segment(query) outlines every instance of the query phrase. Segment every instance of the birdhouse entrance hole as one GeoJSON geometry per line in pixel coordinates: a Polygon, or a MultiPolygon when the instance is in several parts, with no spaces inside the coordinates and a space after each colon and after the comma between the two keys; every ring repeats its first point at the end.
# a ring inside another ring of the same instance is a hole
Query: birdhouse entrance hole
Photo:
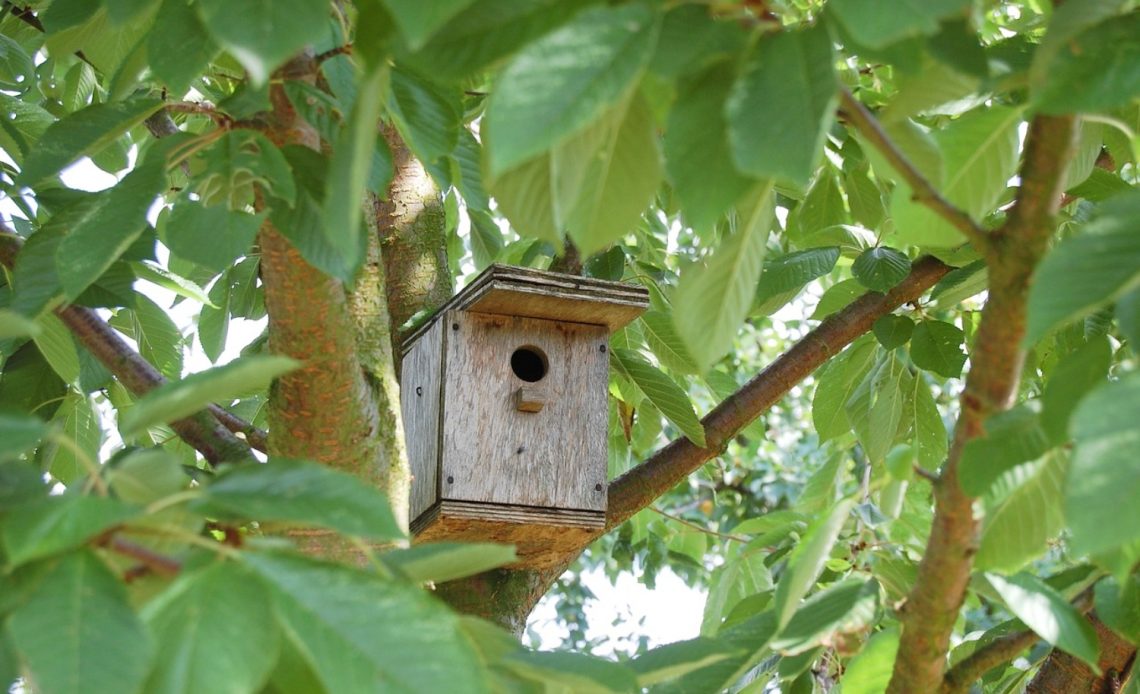
{"type": "Polygon", "coordinates": [[[513,373],[521,380],[531,383],[539,382],[546,375],[548,368],[548,362],[545,354],[538,347],[528,346],[517,348],[512,354],[510,362],[513,373]]]}

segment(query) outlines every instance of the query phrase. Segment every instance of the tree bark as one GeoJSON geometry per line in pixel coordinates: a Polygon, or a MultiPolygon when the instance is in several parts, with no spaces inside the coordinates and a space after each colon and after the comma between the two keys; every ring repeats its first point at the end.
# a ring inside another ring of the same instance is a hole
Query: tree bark
{"type": "Polygon", "coordinates": [[[400,329],[408,320],[421,311],[434,311],[451,297],[454,288],[448,263],[445,214],[438,186],[411,152],[392,125],[381,125],[381,132],[392,154],[394,174],[385,197],[372,199],[373,213],[383,261],[388,311],[392,328],[392,342],[397,376],[399,373],[401,334],[400,329]]]}
{"type": "Polygon", "coordinates": [[[1098,667],[1103,674],[1099,677],[1082,661],[1058,649],[1052,651],[1026,689],[1026,694],[1070,694],[1074,692],[1089,692],[1093,694],[1119,694],[1122,690],[1136,656],[1136,647],[1105,626],[1093,612],[1087,617],[1096,631],[1100,645],[1100,655],[1098,659],[1098,667]]]}
{"type": "Polygon", "coordinates": [[[1025,352],[1021,344],[1024,336],[1030,278],[1052,239],[1065,171],[1074,147],[1074,118],[1037,116],[1030,125],[1017,201],[1005,225],[976,244],[984,254],[989,272],[989,295],[971,354],[971,367],[961,399],[961,411],[946,464],[934,486],[935,514],[930,537],[918,571],[917,581],[899,614],[903,629],[888,692],[899,694],[937,690],[942,684],[951,633],[964,599],[977,545],[977,522],[973,513],[973,499],[962,490],[957,477],[958,462],[967,442],[984,435],[985,419],[1010,407],[1016,395],[1025,352]]]}

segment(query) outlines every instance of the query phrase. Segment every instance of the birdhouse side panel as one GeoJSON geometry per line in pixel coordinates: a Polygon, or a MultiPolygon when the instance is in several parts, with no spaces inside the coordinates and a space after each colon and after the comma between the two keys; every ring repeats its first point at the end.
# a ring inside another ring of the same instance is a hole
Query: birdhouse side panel
{"type": "Polygon", "coordinates": [[[443,499],[552,508],[604,511],[606,499],[607,352],[608,330],[603,326],[457,311],[445,317],[446,344],[443,404],[440,495],[443,499]]]}
{"type": "Polygon", "coordinates": [[[409,520],[413,520],[439,500],[439,454],[443,334],[441,322],[437,321],[427,331],[421,334],[411,348],[404,356],[401,369],[401,404],[407,452],[412,476],[409,520]]]}

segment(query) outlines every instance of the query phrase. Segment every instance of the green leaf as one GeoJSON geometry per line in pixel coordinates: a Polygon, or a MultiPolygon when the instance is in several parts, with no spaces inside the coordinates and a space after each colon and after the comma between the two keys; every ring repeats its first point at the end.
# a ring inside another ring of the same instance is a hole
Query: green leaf
{"type": "Polygon", "coordinates": [[[846,404],[874,365],[877,355],[874,341],[864,339],[856,342],[839,356],[819,375],[812,402],[812,419],[821,443],[850,432],[852,425],[846,410],[846,404]]]}
{"type": "Polygon", "coordinates": [[[1122,585],[1113,577],[1108,577],[1097,583],[1095,590],[1095,605],[1097,617],[1116,632],[1135,645],[1140,644],[1140,576],[1131,575],[1122,585]]]}
{"type": "Polygon", "coordinates": [[[146,691],[175,694],[211,691],[257,691],[265,681],[278,656],[279,633],[268,597],[258,579],[247,570],[232,562],[216,562],[194,572],[184,573],[145,607],[142,616],[155,636],[160,657],[147,682],[146,691]],[[218,638],[228,634],[242,634],[242,639],[218,638]]]}
{"type": "Polygon", "coordinates": [[[1090,340],[1060,361],[1053,370],[1041,399],[1043,407],[1041,415],[1041,425],[1053,441],[1060,442],[1069,440],[1069,421],[1081,398],[1095,387],[1105,382],[1112,362],[1112,348],[1107,337],[1101,336],[1090,340]]]}
{"type": "Polygon", "coordinates": [[[0,462],[5,462],[16,459],[22,454],[36,445],[47,432],[47,428],[42,420],[33,416],[14,413],[0,413],[0,462]]]}
{"type": "Polygon", "coordinates": [[[114,499],[79,495],[50,496],[12,509],[5,515],[5,521],[1,533],[9,565],[15,566],[75,548],[108,529],[125,521],[138,514],[138,509],[114,499]]]}
{"type": "Polygon", "coordinates": [[[619,664],[596,657],[570,652],[547,652],[522,650],[503,658],[502,666],[536,681],[563,687],[568,691],[579,692],[586,694],[605,694],[634,691],[636,687],[635,676],[629,669],[619,664]]]}
{"type": "Polygon", "coordinates": [[[963,332],[954,325],[941,321],[926,320],[919,323],[915,329],[911,339],[910,353],[915,366],[935,373],[948,378],[956,378],[960,375],[967,357],[963,350],[965,337],[963,332]]]}
{"type": "Polygon", "coordinates": [[[982,525],[980,547],[975,559],[975,566],[980,570],[1011,572],[1019,570],[1028,562],[1042,555],[1064,528],[1063,503],[1065,480],[1069,470],[1069,457],[1064,451],[1058,451],[1037,462],[1021,465],[1004,473],[990,489],[983,501],[985,517],[982,525]]]}
{"type": "Polygon", "coordinates": [[[551,154],[554,213],[556,221],[563,226],[583,256],[591,255],[632,232],[659,187],[662,172],[653,119],[645,100],[635,93],[630,99],[619,104],[589,126],[557,146],[551,154]]]}
{"type": "Polygon", "coordinates": [[[173,207],[162,230],[161,240],[176,255],[214,272],[221,272],[230,266],[240,256],[248,254],[258,230],[267,215],[265,211],[255,214],[233,211],[222,205],[208,206],[187,200],[182,200],[173,207]]]}
{"type": "Polygon", "coordinates": [[[254,87],[265,84],[274,70],[309,44],[317,43],[329,33],[329,8],[325,0],[246,0],[236,5],[226,0],[199,0],[194,6],[211,37],[231,54],[248,72],[254,87]]]}
{"type": "Polygon", "coordinates": [[[65,397],[56,414],[54,420],[62,430],[59,436],[67,437],[71,443],[64,442],[55,436],[48,445],[43,446],[39,452],[42,464],[46,466],[52,478],[66,485],[89,474],[91,461],[96,460],[104,439],[100,418],[88,396],[72,393],[65,397]]]}
{"type": "Polygon", "coordinates": [[[894,352],[888,352],[868,374],[853,392],[845,405],[847,414],[868,458],[874,463],[883,462],[896,441],[906,410],[907,399],[911,391],[911,376],[894,352]]]}
{"type": "Polygon", "coordinates": [[[299,367],[300,363],[290,358],[279,356],[254,356],[240,359],[226,365],[188,376],[180,381],[170,382],[151,391],[138,401],[137,405],[121,418],[120,427],[124,437],[134,436],[150,426],[183,418],[204,408],[215,401],[225,401],[266,387],[275,378],[299,367]]]}
{"type": "Polygon", "coordinates": [[[7,340],[13,338],[24,338],[37,336],[41,330],[40,325],[17,312],[3,307],[0,311],[0,340],[7,340]]]}
{"type": "Polygon", "coordinates": [[[787,31],[762,36],[748,58],[727,105],[730,141],[734,159],[740,170],[755,177],[783,179],[801,186],[806,186],[822,152],[825,137],[834,119],[838,88],[831,41],[825,29],[818,27],[809,30],[787,31]]]}
{"type": "Polygon", "coordinates": [[[205,204],[245,204],[243,196],[247,195],[252,183],[261,183],[274,196],[292,206],[296,195],[294,177],[288,162],[281,151],[264,135],[252,129],[234,129],[220,137],[196,158],[201,161],[202,171],[197,177],[201,182],[198,187],[205,204]]]}
{"type": "Polygon", "coordinates": [[[919,465],[928,470],[937,470],[947,458],[949,445],[947,430],[927,383],[921,375],[915,375],[913,396],[908,403],[913,406],[914,421],[912,433],[913,439],[911,447],[919,465]]]}
{"type": "Polygon", "coordinates": [[[1106,551],[1140,538],[1140,507],[1132,502],[1140,492],[1140,466],[1130,463],[1132,452],[1140,448],[1140,432],[1135,415],[1140,409],[1140,372],[1132,372],[1118,381],[1093,391],[1081,402],[1073,416],[1072,427],[1075,448],[1066,491],[1066,517],[1072,531],[1071,546],[1076,553],[1094,553],[1106,551]]]}
{"type": "Polygon", "coordinates": [[[384,71],[376,68],[361,79],[356,100],[347,124],[338,137],[329,166],[327,183],[322,209],[325,236],[330,246],[340,255],[352,276],[363,261],[362,226],[362,208],[369,171],[378,136],[376,125],[381,112],[384,80],[384,71]]]}
{"type": "Polygon", "coordinates": [[[433,542],[407,548],[388,551],[381,555],[380,560],[411,581],[441,583],[477,574],[517,562],[514,546],[490,543],[433,542]]]}
{"type": "Polygon", "coordinates": [[[964,492],[971,496],[981,496],[1003,473],[1020,464],[1038,459],[1052,447],[1052,443],[1041,425],[1037,408],[1027,404],[1020,404],[1007,411],[998,413],[988,418],[984,424],[984,435],[968,442],[964,448],[959,466],[959,479],[964,492]]]}
{"type": "Polygon", "coordinates": [[[1096,674],[1100,672],[1097,662],[1099,650],[1097,636],[1090,623],[1059,594],[1039,579],[1023,572],[1009,577],[1004,577],[991,573],[985,574],[987,579],[1016,617],[1048,643],[1084,661],[1096,674]]]}
{"type": "Polygon", "coordinates": [[[771,215],[772,185],[767,183],[760,186],[734,233],[718,245],[706,264],[691,266],[682,272],[674,303],[674,319],[678,332],[702,373],[730,350],[736,335],[751,306],[762,268],[771,215]]]}
{"type": "Polygon", "coordinates": [[[515,231],[522,236],[534,237],[555,244],[562,244],[563,226],[555,220],[555,207],[550,154],[542,154],[497,177],[488,183],[490,192],[515,231]]]}
{"type": "Polygon", "coordinates": [[[74,299],[98,279],[131,245],[148,226],[146,215],[154,201],[166,188],[165,161],[162,157],[152,157],[132,171],[113,188],[100,195],[100,200],[89,214],[77,222],[60,242],[56,255],[56,264],[59,278],[68,298],[74,299]]]}
{"type": "Polygon", "coordinates": [[[1140,214],[1140,194],[1133,193],[1115,198],[1101,205],[1094,220],[1089,223],[1082,234],[1064,240],[1050,251],[1035,272],[1029,295],[1028,322],[1025,344],[1032,345],[1051,330],[1091,314],[1140,285],[1140,235],[1137,224],[1140,214]]]}
{"type": "Polygon", "coordinates": [[[48,127],[33,149],[16,181],[18,185],[33,186],[56,174],[81,157],[95,154],[140,123],[160,108],[162,103],[155,99],[131,99],[127,101],[95,104],[67,116],[48,127]]]}
{"type": "MultiPolygon", "coordinates": [[[[719,631],[724,620],[741,601],[753,595],[770,591],[774,585],[770,570],[764,561],[767,556],[767,548],[749,543],[737,556],[728,558],[721,566],[714,570],[709,582],[708,596],[706,600],[700,633],[707,635],[714,635],[719,631]]],[[[740,533],[739,527],[733,532],[740,533]]]]}
{"type": "Polygon", "coordinates": [[[862,631],[874,619],[879,601],[879,584],[873,580],[850,579],[832,586],[810,598],[799,607],[792,618],[771,643],[771,648],[786,656],[800,654],[826,643],[834,643],[835,636],[862,631]]]}
{"type": "Polygon", "coordinates": [[[622,349],[612,349],[611,354],[611,363],[618,372],[630,380],[647,399],[696,446],[704,448],[705,444],[705,432],[688,396],[675,382],[634,352],[622,349]]]}
{"type": "Polygon", "coordinates": [[[938,33],[942,20],[966,12],[969,5],[969,0],[906,0],[899,2],[892,0],[836,0],[827,5],[828,11],[843,24],[848,33],[860,44],[872,48],[881,49],[904,39],[938,33]]]}
{"type": "Polygon", "coordinates": [[[778,583],[773,601],[773,607],[778,627],[782,629],[788,624],[799,607],[800,600],[805,596],[819,576],[834,544],[854,505],[853,501],[845,500],[834,505],[829,514],[818,518],[805,533],[801,541],[795,545],[789,557],[787,566],[778,583]]]}
{"type": "Polygon", "coordinates": [[[68,391],[67,386],[50,367],[34,344],[29,342],[22,346],[7,358],[0,373],[0,401],[5,411],[20,412],[38,415],[46,419],[51,417],[68,391]]]}
{"type": "Polygon", "coordinates": [[[603,6],[586,10],[566,25],[527,45],[500,74],[484,118],[489,169],[492,177],[497,177],[542,152],[592,121],[605,110],[619,101],[635,82],[650,57],[656,36],[655,13],[646,5],[630,4],[616,7],[603,6]]]}
{"type": "Polygon", "coordinates": [[[988,285],[988,274],[984,260],[978,260],[967,265],[953,270],[946,275],[935,286],[930,295],[933,303],[939,308],[948,308],[955,307],[961,302],[978,294],[987,289],[988,285]]]}
{"type": "Polygon", "coordinates": [[[674,371],[685,374],[694,374],[698,372],[698,368],[684,343],[676,331],[672,318],[669,314],[659,311],[649,310],[640,317],[642,332],[651,350],[663,366],[674,371]]]}
{"type": "Polygon", "coordinates": [[[852,266],[852,274],[866,287],[871,290],[885,293],[907,277],[910,271],[911,264],[909,258],[903,253],[895,249],[887,247],[877,247],[866,250],[855,260],[852,266]]]}
{"type": "Polygon", "coordinates": [[[659,686],[653,690],[671,694],[686,694],[690,692],[711,692],[722,691],[736,682],[746,673],[758,664],[769,651],[767,645],[778,627],[774,612],[767,610],[729,627],[715,640],[730,650],[742,655],[732,654],[723,659],[692,671],[673,681],[659,686]]]}
{"type": "Polygon", "coordinates": [[[1140,15],[1134,12],[1122,16],[1113,17],[1070,38],[1061,45],[1050,61],[1047,81],[1035,95],[1038,108],[1043,112],[1051,114],[1104,111],[1131,104],[1140,94],[1140,15]]]}
{"type": "MultiPolygon", "coordinates": [[[[1021,113],[1019,109],[990,107],[975,109],[934,134],[943,160],[941,184],[935,184],[948,200],[961,208],[976,220],[981,220],[991,213],[1001,199],[1010,178],[1015,173],[1019,157],[1021,113]]],[[[899,184],[892,195],[891,210],[895,223],[897,239],[900,244],[935,247],[958,246],[965,240],[960,232],[924,205],[914,199],[914,194],[906,184],[899,184]]]]}
{"type": "Polygon", "coordinates": [[[826,289],[810,319],[815,320],[821,320],[841,310],[865,293],[863,285],[856,279],[850,278],[836,283],[826,289]]]}
{"type": "Polygon", "coordinates": [[[899,643],[899,632],[897,628],[887,628],[872,635],[863,648],[847,665],[843,677],[843,694],[880,694],[886,690],[892,673],[899,643]]]}
{"type": "Polygon", "coordinates": [[[147,37],[147,57],[149,65],[159,79],[163,80],[174,96],[179,97],[185,94],[193,80],[199,76],[217,55],[220,49],[211,38],[206,28],[193,8],[184,0],[163,0],[162,7],[155,16],[155,22],[147,37]]]}
{"type": "Polygon", "coordinates": [[[142,356],[153,365],[168,379],[178,379],[182,376],[183,356],[182,352],[184,340],[181,332],[165,310],[144,295],[138,295],[132,309],[122,311],[110,320],[110,324],[135,340],[142,356]]]}
{"type": "Polygon", "coordinates": [[[63,381],[73,384],[78,382],[80,371],[79,356],[75,342],[70,331],[54,313],[44,313],[36,320],[41,330],[33,340],[43,356],[63,381]]]}
{"type": "Polygon", "coordinates": [[[295,556],[243,553],[243,560],[262,578],[275,605],[278,619],[290,643],[328,692],[380,691],[443,691],[461,694],[484,692],[490,689],[474,648],[459,626],[459,617],[418,587],[384,580],[372,573],[295,556]]]}
{"type": "Polygon", "coordinates": [[[145,628],[130,606],[123,585],[98,557],[89,551],[67,555],[47,569],[30,589],[24,601],[8,617],[8,633],[29,675],[29,680],[39,691],[84,694],[119,694],[138,691],[149,668],[153,645],[145,628]]]}
{"type": "Polygon", "coordinates": [[[264,464],[245,464],[232,467],[211,482],[191,505],[204,513],[231,518],[298,523],[332,529],[345,534],[377,540],[392,540],[404,537],[385,496],[379,491],[365,484],[353,476],[319,464],[286,459],[275,458],[264,464]]]}
{"type": "Polygon", "coordinates": [[[735,75],[730,62],[722,62],[680,83],[676,102],[670,112],[664,139],[667,172],[678,197],[686,222],[699,233],[710,231],[718,220],[748,189],[753,182],[736,170],[729,148],[724,109],[735,75]]]}
{"type": "Polygon", "coordinates": [[[876,338],[883,347],[888,350],[894,349],[907,343],[910,339],[915,327],[914,321],[904,316],[890,314],[880,318],[873,324],[872,329],[876,338]]]}
{"type": "Polygon", "coordinates": [[[408,63],[414,65],[424,74],[430,74],[442,80],[459,80],[483,69],[558,26],[583,7],[590,4],[590,0],[478,0],[461,11],[430,37],[422,48],[406,58],[408,63]]]}
{"type": "Polygon", "coordinates": [[[443,26],[458,13],[472,4],[473,0],[443,0],[425,3],[418,0],[384,0],[385,5],[391,13],[411,49],[419,49],[429,37],[443,26]]]}
{"type": "Polygon", "coordinates": [[[756,290],[754,302],[755,310],[769,315],[792,298],[789,294],[798,292],[810,282],[829,273],[834,267],[840,255],[840,249],[836,247],[821,247],[800,251],[795,251],[776,258],[770,258],[765,262],[756,290]]]}
{"type": "Polygon", "coordinates": [[[885,214],[883,195],[877,184],[871,180],[866,171],[858,170],[852,170],[843,172],[843,188],[846,194],[852,217],[859,223],[870,229],[876,229],[882,221],[885,214]]]}
{"type": "Polygon", "coordinates": [[[830,244],[826,230],[846,223],[848,219],[836,172],[832,167],[824,165],[805,194],[803,201],[793,208],[787,217],[787,235],[793,245],[803,248],[830,244]]]}
{"type": "Polygon", "coordinates": [[[460,93],[452,88],[446,88],[419,75],[400,69],[393,69],[390,74],[388,110],[402,137],[421,161],[432,162],[453,152],[456,148],[462,124],[463,112],[460,93]]]}
{"type": "Polygon", "coordinates": [[[637,684],[643,688],[680,677],[690,672],[718,663],[732,656],[745,655],[742,651],[720,641],[704,637],[671,643],[650,650],[632,660],[629,665],[637,674],[637,684]]]}

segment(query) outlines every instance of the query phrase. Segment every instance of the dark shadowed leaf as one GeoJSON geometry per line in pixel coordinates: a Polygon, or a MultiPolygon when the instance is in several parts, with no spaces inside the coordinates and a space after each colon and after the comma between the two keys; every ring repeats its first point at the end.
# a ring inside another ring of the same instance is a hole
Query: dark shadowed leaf
{"type": "Polygon", "coordinates": [[[98,557],[89,551],[67,555],[47,568],[30,590],[24,601],[8,618],[8,633],[33,682],[41,691],[82,694],[120,694],[138,691],[147,672],[153,647],[150,637],[129,603],[123,585],[98,557]]]}
{"type": "Polygon", "coordinates": [[[263,585],[250,571],[233,562],[216,562],[197,571],[183,574],[144,609],[142,615],[156,639],[158,650],[162,655],[148,679],[146,691],[167,694],[192,694],[196,692],[255,691],[263,684],[278,657],[279,627],[275,624],[271,605],[263,585]],[[240,634],[240,638],[225,637],[240,634]]]}
{"type": "Polygon", "coordinates": [[[912,336],[910,349],[911,357],[917,367],[931,371],[947,378],[958,378],[967,357],[964,351],[964,333],[954,325],[941,321],[926,320],[919,323],[912,336]]]}
{"type": "Polygon", "coordinates": [[[809,30],[787,31],[762,36],[751,53],[728,101],[729,136],[734,159],[740,170],[755,177],[782,179],[806,187],[822,150],[825,136],[833,121],[838,87],[834,69],[831,38],[821,26],[809,30]]]}
{"type": "Polygon", "coordinates": [[[275,458],[264,464],[245,464],[229,468],[204,488],[202,495],[193,502],[193,507],[205,513],[231,518],[295,523],[329,528],[345,534],[380,540],[398,539],[404,535],[394,517],[387,499],[380,491],[365,484],[353,476],[316,463],[275,458]]]}
{"type": "Polygon", "coordinates": [[[868,289],[885,293],[904,279],[910,271],[911,264],[909,258],[903,253],[895,249],[887,247],[876,247],[863,252],[854,262],[852,266],[852,274],[868,289]]]}
{"type": "Polygon", "coordinates": [[[877,320],[873,326],[873,333],[881,345],[888,350],[904,345],[909,341],[915,326],[915,322],[905,316],[890,314],[877,320]]]}

